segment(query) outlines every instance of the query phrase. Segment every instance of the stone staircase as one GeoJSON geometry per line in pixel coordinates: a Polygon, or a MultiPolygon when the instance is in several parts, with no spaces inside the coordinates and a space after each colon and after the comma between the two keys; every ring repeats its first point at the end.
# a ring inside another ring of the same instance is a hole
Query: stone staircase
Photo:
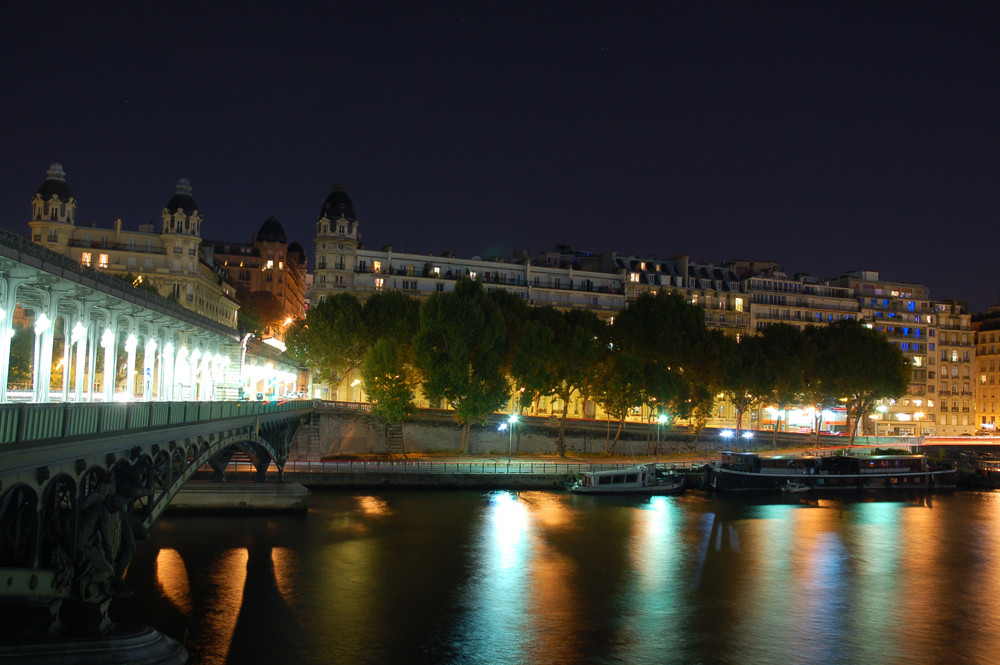
{"type": "Polygon", "coordinates": [[[389,424],[387,427],[387,451],[389,455],[401,455],[405,457],[405,450],[402,424],[389,424]]]}

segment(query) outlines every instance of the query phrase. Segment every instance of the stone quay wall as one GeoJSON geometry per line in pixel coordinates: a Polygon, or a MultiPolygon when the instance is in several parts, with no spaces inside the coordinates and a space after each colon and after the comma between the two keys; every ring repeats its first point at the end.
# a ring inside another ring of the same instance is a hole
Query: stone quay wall
{"type": "MultiPolygon", "coordinates": [[[[291,447],[290,460],[319,460],[391,453],[392,427],[381,422],[365,410],[320,405],[308,423],[299,428],[291,447]]],[[[470,427],[468,451],[470,455],[507,457],[509,447],[512,455],[547,455],[555,453],[559,430],[559,419],[554,416],[522,416],[514,426],[512,433],[498,429],[507,416],[497,413],[486,425],[470,427]]],[[[400,426],[405,453],[460,453],[462,432],[449,411],[423,410],[408,419],[400,426]]],[[[725,450],[772,449],[771,432],[757,432],[754,440],[723,439],[718,430],[704,429],[696,440],[688,430],[663,426],[659,432],[659,454],[700,454],[725,450]]],[[[614,438],[617,423],[597,420],[567,419],[565,437],[567,455],[598,455],[605,452],[607,441],[614,438]]],[[[657,424],[627,422],[615,447],[614,454],[622,456],[647,456],[656,453],[657,424]]],[[[815,440],[812,435],[779,433],[778,448],[811,447],[815,440]]],[[[822,445],[846,443],[846,437],[824,437],[822,445]]]]}

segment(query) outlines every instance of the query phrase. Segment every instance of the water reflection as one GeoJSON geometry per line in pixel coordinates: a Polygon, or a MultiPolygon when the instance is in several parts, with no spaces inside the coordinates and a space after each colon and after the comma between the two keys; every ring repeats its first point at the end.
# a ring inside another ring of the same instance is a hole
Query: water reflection
{"type": "Polygon", "coordinates": [[[1000,576],[994,553],[1000,549],[1000,501],[994,493],[940,495],[932,501],[900,495],[860,501],[713,497],[698,493],[644,500],[576,496],[559,493],[394,492],[316,494],[308,518],[171,518],[140,550],[128,574],[137,596],[116,602],[111,608],[186,641],[194,663],[540,663],[834,663],[992,663],[991,639],[1000,619],[1000,576]]]}

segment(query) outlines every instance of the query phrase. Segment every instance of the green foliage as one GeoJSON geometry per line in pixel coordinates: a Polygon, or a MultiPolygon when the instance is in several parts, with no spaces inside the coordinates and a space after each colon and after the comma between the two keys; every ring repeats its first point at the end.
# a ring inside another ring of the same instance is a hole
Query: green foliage
{"type": "Polygon", "coordinates": [[[14,324],[13,329],[14,335],[11,339],[9,364],[8,385],[30,386],[32,379],[32,371],[34,347],[34,334],[31,328],[14,324]]]}
{"type": "Polygon", "coordinates": [[[742,420],[745,412],[761,402],[774,391],[774,378],[766,356],[762,337],[758,335],[743,336],[735,346],[734,352],[730,353],[724,380],[724,393],[737,410],[737,435],[742,428],[742,420]]]}
{"type": "Polygon", "coordinates": [[[860,422],[873,411],[878,401],[884,399],[896,399],[906,394],[910,380],[911,368],[899,348],[890,342],[878,332],[856,321],[844,319],[814,333],[814,338],[818,343],[818,358],[815,368],[829,392],[845,400],[845,407],[850,425],[852,445],[860,422]]]}
{"type": "Polygon", "coordinates": [[[294,324],[287,333],[285,341],[289,353],[309,368],[317,378],[333,387],[338,385],[347,372],[359,368],[368,346],[369,337],[366,333],[361,305],[355,297],[349,294],[337,294],[310,308],[305,319],[294,324]]]}
{"type": "Polygon", "coordinates": [[[454,292],[435,293],[421,306],[419,330],[414,340],[414,357],[423,377],[423,391],[431,399],[446,398],[455,408],[455,419],[463,429],[462,451],[468,451],[468,428],[473,423],[485,423],[488,417],[506,402],[508,395],[508,383],[502,372],[506,348],[504,319],[499,307],[484,292],[479,283],[464,279],[457,282],[454,292]]]}
{"type": "Polygon", "coordinates": [[[266,291],[256,291],[242,294],[239,299],[240,304],[239,317],[239,330],[244,333],[250,332],[259,337],[276,330],[280,330],[285,317],[285,313],[281,301],[271,293],[266,291]]]}
{"type": "Polygon", "coordinates": [[[414,412],[414,382],[411,378],[404,354],[404,347],[388,336],[377,341],[366,353],[361,370],[362,381],[372,405],[372,411],[375,416],[389,423],[400,423],[414,412]]]}
{"type": "Polygon", "coordinates": [[[131,285],[136,289],[159,296],[161,295],[158,289],[150,283],[140,274],[139,276],[129,273],[108,273],[113,277],[131,285]]]}

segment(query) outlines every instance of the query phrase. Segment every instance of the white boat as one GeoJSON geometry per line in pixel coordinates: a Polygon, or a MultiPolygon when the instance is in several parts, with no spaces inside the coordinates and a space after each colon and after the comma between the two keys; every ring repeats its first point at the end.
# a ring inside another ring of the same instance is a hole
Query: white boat
{"type": "Polygon", "coordinates": [[[621,469],[601,471],[583,472],[578,480],[569,487],[571,492],[582,494],[667,494],[683,491],[685,483],[684,477],[670,473],[658,468],[656,464],[651,463],[636,467],[621,469]]]}
{"type": "Polygon", "coordinates": [[[792,481],[788,481],[781,487],[781,491],[785,493],[802,493],[810,490],[810,486],[804,483],[792,481]]]}

